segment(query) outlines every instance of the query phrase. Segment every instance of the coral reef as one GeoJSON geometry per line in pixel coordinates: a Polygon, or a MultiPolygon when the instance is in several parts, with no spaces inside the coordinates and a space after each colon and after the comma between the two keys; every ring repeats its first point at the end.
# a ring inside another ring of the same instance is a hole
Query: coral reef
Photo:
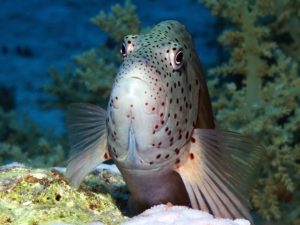
{"type": "MultiPolygon", "coordinates": [[[[219,41],[229,53],[229,61],[209,71],[209,87],[213,101],[213,105],[219,127],[230,130],[237,131],[251,136],[264,146],[266,150],[261,172],[256,188],[252,194],[252,202],[254,207],[265,219],[284,221],[284,224],[297,224],[300,220],[300,134],[300,121],[299,98],[300,94],[299,61],[300,34],[298,28],[300,24],[299,1],[293,0],[276,1],[220,0],[201,0],[205,5],[210,8],[214,14],[226,19],[229,23],[228,28],[220,37],[219,41]]],[[[55,101],[51,102],[51,106],[65,108],[70,102],[85,102],[96,103],[104,106],[111,89],[111,84],[121,61],[119,46],[124,34],[141,32],[140,24],[133,5],[129,0],[122,5],[118,4],[112,7],[110,13],[101,12],[90,21],[108,33],[108,40],[97,48],[91,49],[74,58],[75,67],[66,67],[65,71],[49,70],[52,77],[52,83],[46,86],[45,90],[56,97],[55,101]]],[[[20,123],[13,111],[7,112],[0,110],[0,119],[5,122],[0,125],[0,163],[6,162],[4,158],[13,159],[24,162],[29,159],[36,165],[60,165],[67,153],[63,140],[55,140],[50,136],[45,135],[28,120],[20,123]]],[[[98,186],[94,181],[92,176],[90,181],[93,190],[98,190],[98,186]]],[[[125,193],[120,198],[127,198],[125,193]]]]}
{"type": "Polygon", "coordinates": [[[280,220],[287,224],[297,224],[300,220],[300,197],[299,193],[300,183],[300,138],[299,134],[300,120],[300,113],[299,98],[300,94],[299,53],[299,31],[295,28],[300,26],[299,13],[299,2],[291,0],[279,1],[253,1],[243,0],[239,1],[233,0],[228,1],[220,0],[213,1],[205,0],[202,1],[216,15],[225,18],[230,24],[230,29],[225,30],[218,40],[229,52],[229,61],[209,71],[209,81],[211,95],[214,100],[213,106],[218,124],[222,128],[237,131],[251,136],[265,147],[265,156],[262,167],[261,175],[255,190],[252,195],[253,206],[267,220],[280,220]],[[291,39],[283,38],[283,33],[291,39]]]}
{"type": "Polygon", "coordinates": [[[276,0],[276,7],[274,8],[275,12],[273,13],[278,17],[270,26],[271,31],[274,36],[276,41],[282,50],[294,59],[300,62],[300,32],[298,28],[300,21],[300,2],[296,0],[282,1],[276,0]]]}
{"type": "Polygon", "coordinates": [[[120,208],[128,197],[128,191],[125,187],[125,183],[120,173],[115,165],[107,165],[103,164],[97,167],[96,171],[86,177],[84,182],[78,191],[70,187],[62,175],[66,168],[58,167],[49,170],[35,169],[28,168],[21,164],[15,163],[0,167],[0,225],[14,225],[65,224],[76,225],[87,224],[91,225],[102,224],[110,225],[117,224],[122,224],[126,225],[133,224],[199,224],[239,225],[250,225],[249,221],[242,219],[231,220],[227,219],[214,218],[209,213],[181,206],[174,206],[170,204],[155,206],[139,215],[131,219],[122,215],[116,204],[120,208]],[[116,196],[113,201],[109,194],[116,196]]]}
{"type": "MultiPolygon", "coordinates": [[[[0,224],[6,225],[23,224],[29,225],[48,224],[71,224],[73,225],[86,224],[97,221],[107,224],[119,224],[126,220],[116,206],[109,194],[101,194],[92,192],[86,188],[76,190],[71,188],[60,173],[54,170],[31,169],[13,165],[0,168],[0,224]]],[[[98,180],[98,190],[102,190],[102,185],[105,180],[98,180]]],[[[112,175],[106,175],[111,182],[106,181],[106,187],[113,181],[112,175]]],[[[115,185],[119,184],[116,181],[115,185]]]]}
{"type": "Polygon", "coordinates": [[[96,103],[105,106],[105,104],[109,95],[114,76],[116,73],[121,61],[121,57],[119,51],[121,41],[123,37],[129,33],[139,33],[140,31],[139,20],[136,14],[135,7],[129,0],[127,0],[123,5],[117,4],[111,7],[111,12],[107,14],[101,10],[98,15],[90,20],[92,23],[100,27],[103,31],[108,32],[108,40],[98,48],[91,49],[74,58],[75,69],[66,68],[63,73],[51,68],[50,73],[53,82],[45,87],[45,90],[49,93],[57,97],[57,101],[53,102],[52,105],[64,108],[71,102],[85,102],[96,103]]]}

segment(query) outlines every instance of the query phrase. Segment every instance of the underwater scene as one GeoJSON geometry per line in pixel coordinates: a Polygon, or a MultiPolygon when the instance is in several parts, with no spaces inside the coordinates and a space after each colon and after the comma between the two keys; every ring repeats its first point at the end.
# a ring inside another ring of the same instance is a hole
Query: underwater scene
{"type": "Polygon", "coordinates": [[[43,1],[0,0],[0,225],[68,225],[133,224],[258,225],[300,225],[300,0],[167,0],[163,1],[137,0],[61,0],[43,1]]]}

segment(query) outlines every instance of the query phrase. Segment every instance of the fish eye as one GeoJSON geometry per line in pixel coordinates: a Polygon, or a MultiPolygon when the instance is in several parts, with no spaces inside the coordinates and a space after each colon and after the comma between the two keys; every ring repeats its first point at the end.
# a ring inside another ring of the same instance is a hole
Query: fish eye
{"type": "Polygon", "coordinates": [[[171,51],[170,54],[171,62],[173,69],[177,70],[181,68],[184,62],[184,54],[182,50],[183,49],[179,49],[176,53],[176,49],[172,49],[175,51],[171,51]]]}
{"type": "Polygon", "coordinates": [[[178,66],[182,64],[184,55],[182,51],[180,49],[180,52],[179,50],[175,56],[175,64],[178,66]]]}
{"type": "Polygon", "coordinates": [[[123,42],[121,47],[120,52],[124,58],[125,57],[127,56],[125,43],[123,42]]]}

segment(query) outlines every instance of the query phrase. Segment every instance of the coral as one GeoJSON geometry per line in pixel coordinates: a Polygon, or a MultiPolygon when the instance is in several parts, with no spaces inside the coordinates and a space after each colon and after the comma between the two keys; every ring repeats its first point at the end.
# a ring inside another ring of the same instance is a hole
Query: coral
{"type": "Polygon", "coordinates": [[[0,129],[0,164],[4,164],[9,162],[16,161],[26,163],[35,166],[40,167],[57,165],[61,165],[65,162],[66,156],[65,151],[64,153],[65,142],[63,137],[55,137],[50,133],[45,132],[40,128],[28,117],[21,118],[12,110],[5,112],[0,105],[0,122],[1,120],[0,129]]]}
{"type": "MultiPolygon", "coordinates": [[[[85,177],[84,183],[88,188],[90,190],[97,193],[109,193],[116,201],[118,205],[119,206],[124,210],[126,210],[128,198],[129,196],[129,191],[123,178],[119,171],[116,173],[112,171],[109,169],[102,168],[100,167],[106,166],[106,164],[101,164],[94,172],[85,177]]],[[[114,164],[112,165],[107,165],[110,169],[112,167],[116,167],[114,164]]]]}
{"type": "Polygon", "coordinates": [[[66,68],[64,72],[60,72],[51,68],[50,73],[53,82],[45,87],[45,90],[58,98],[52,105],[64,108],[71,102],[85,102],[96,103],[105,106],[110,92],[113,79],[121,62],[121,58],[119,50],[122,38],[129,33],[136,33],[140,32],[139,21],[135,11],[135,7],[130,1],[126,1],[123,5],[116,4],[111,8],[111,12],[107,14],[102,11],[95,17],[91,19],[92,23],[100,27],[103,31],[108,32],[109,38],[113,43],[108,42],[103,44],[98,48],[90,49],[78,56],[74,57],[75,69],[66,68]]]}
{"type": "MultiPolygon", "coordinates": [[[[211,9],[214,14],[222,17],[230,22],[230,29],[225,30],[219,39],[220,43],[229,51],[229,61],[209,71],[209,83],[211,95],[214,100],[213,105],[217,120],[220,127],[250,135],[265,147],[265,157],[263,161],[261,175],[252,196],[253,205],[264,218],[284,221],[284,224],[295,223],[300,217],[299,197],[300,179],[300,138],[299,134],[300,116],[299,98],[300,94],[299,59],[299,54],[295,54],[299,49],[299,42],[296,48],[291,48],[278,41],[278,36],[283,32],[290,37],[298,37],[299,33],[295,28],[300,26],[299,15],[299,2],[291,0],[279,1],[217,0],[213,1],[203,0],[202,2],[211,9]],[[297,17],[292,16],[297,13],[297,17]]],[[[289,44],[294,46],[294,42],[289,44]]],[[[294,40],[298,42],[299,38],[294,40]]]]}
{"type": "Polygon", "coordinates": [[[274,23],[270,25],[271,31],[273,36],[274,35],[277,42],[280,47],[285,52],[294,59],[300,62],[300,32],[298,28],[300,21],[300,2],[296,0],[288,0],[282,1],[276,0],[275,14],[278,16],[274,23]]]}
{"type": "Polygon", "coordinates": [[[118,58],[116,49],[109,50],[106,46],[102,46],[98,49],[92,49],[85,52],[78,56],[74,57],[75,69],[66,68],[65,71],[61,72],[53,68],[49,72],[52,78],[52,83],[45,86],[45,90],[49,93],[57,97],[56,101],[51,103],[51,106],[58,107],[63,109],[73,102],[87,102],[101,104],[103,105],[109,95],[114,76],[117,71],[117,66],[118,58]]]}
{"type": "Polygon", "coordinates": [[[130,0],[126,0],[123,6],[119,4],[115,4],[115,5],[111,7],[111,12],[107,14],[101,10],[97,16],[91,19],[91,22],[97,25],[103,29],[103,31],[107,32],[112,39],[117,43],[120,43],[125,35],[139,33],[140,29],[140,22],[138,17],[136,14],[136,7],[132,4],[130,0]]]}
{"type": "Polygon", "coordinates": [[[54,170],[31,169],[23,167],[12,167],[0,167],[0,223],[4,225],[12,224],[22,224],[33,225],[44,224],[70,224],[74,225],[85,224],[95,221],[99,221],[105,224],[119,224],[126,219],[117,208],[111,198],[109,194],[97,194],[92,192],[85,188],[77,190],[71,188],[60,173],[54,170]]]}

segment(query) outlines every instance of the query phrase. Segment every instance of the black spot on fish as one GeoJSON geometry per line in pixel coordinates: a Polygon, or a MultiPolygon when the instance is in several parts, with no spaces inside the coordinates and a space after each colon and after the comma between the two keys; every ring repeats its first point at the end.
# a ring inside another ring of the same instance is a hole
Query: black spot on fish
{"type": "Polygon", "coordinates": [[[182,138],[182,134],[180,134],[178,138],[178,140],[181,140],[182,138]]]}
{"type": "Polygon", "coordinates": [[[193,137],[191,137],[191,142],[194,143],[196,142],[196,139],[193,137]]]}
{"type": "Polygon", "coordinates": [[[189,131],[187,131],[186,136],[185,135],[186,139],[188,139],[189,135],[189,131]]]}
{"type": "Polygon", "coordinates": [[[170,143],[173,143],[174,138],[172,136],[170,139],[170,143]]]}
{"type": "Polygon", "coordinates": [[[190,153],[190,159],[193,160],[194,158],[194,154],[192,153],[190,153]]]}

